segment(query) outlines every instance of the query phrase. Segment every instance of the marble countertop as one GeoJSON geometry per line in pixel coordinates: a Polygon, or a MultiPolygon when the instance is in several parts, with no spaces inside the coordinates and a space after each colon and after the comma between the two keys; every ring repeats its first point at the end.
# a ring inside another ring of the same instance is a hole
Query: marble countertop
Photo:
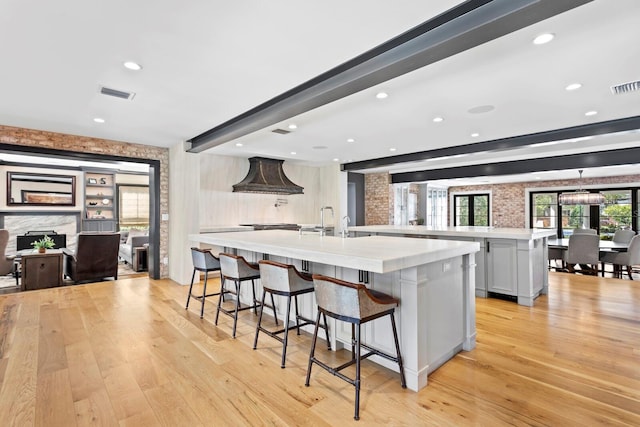
{"type": "Polygon", "coordinates": [[[394,233],[406,235],[457,236],[487,238],[499,238],[523,240],[532,240],[556,236],[556,231],[547,229],[504,228],[496,227],[465,226],[447,227],[436,227],[416,225],[374,225],[370,226],[358,226],[348,227],[348,231],[353,232],[386,233],[394,233]]]}
{"type": "Polygon", "coordinates": [[[301,234],[297,231],[275,230],[240,232],[238,233],[224,233],[192,234],[188,236],[190,241],[280,256],[348,268],[358,269],[378,273],[385,273],[419,265],[426,264],[472,253],[479,251],[479,243],[429,239],[407,239],[399,237],[375,236],[352,238],[345,238],[315,234],[301,234]]]}
{"type": "Polygon", "coordinates": [[[215,225],[201,228],[200,231],[202,233],[216,233],[226,232],[249,231],[254,231],[252,226],[228,225],[215,225]]]}

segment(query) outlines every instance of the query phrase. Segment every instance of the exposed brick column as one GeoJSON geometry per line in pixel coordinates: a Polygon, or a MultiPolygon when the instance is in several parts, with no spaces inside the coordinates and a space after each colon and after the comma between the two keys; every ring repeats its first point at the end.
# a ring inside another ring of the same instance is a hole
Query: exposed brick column
{"type": "Polygon", "coordinates": [[[380,173],[376,174],[365,174],[365,225],[385,225],[389,224],[390,212],[393,212],[393,201],[390,195],[389,173],[380,173]]]}

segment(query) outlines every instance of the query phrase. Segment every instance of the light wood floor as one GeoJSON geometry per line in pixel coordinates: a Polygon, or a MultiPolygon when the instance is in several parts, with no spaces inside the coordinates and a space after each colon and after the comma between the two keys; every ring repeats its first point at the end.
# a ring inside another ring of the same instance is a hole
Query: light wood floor
{"type": "MultiPolygon", "coordinates": [[[[353,421],[353,387],[315,367],[310,387],[303,386],[310,339],[304,335],[291,338],[286,370],[279,367],[279,343],[261,334],[258,351],[251,350],[255,323],[254,314],[245,311],[239,323],[238,339],[230,339],[231,319],[223,315],[218,327],[213,326],[213,302],[208,302],[204,320],[199,319],[197,301],[188,312],[184,308],[187,289],[167,280],[155,281],[139,278],[0,296],[0,426],[34,426],[116,425],[127,426],[350,425],[434,425],[453,426],[546,425],[551,426],[640,425],[640,282],[551,273],[550,294],[537,299],[533,309],[497,299],[477,299],[477,349],[459,354],[429,377],[429,385],[419,393],[401,389],[398,376],[367,361],[364,365],[360,422],[353,421]]],[[[324,355],[338,361],[346,358],[342,352],[324,355]]]]}

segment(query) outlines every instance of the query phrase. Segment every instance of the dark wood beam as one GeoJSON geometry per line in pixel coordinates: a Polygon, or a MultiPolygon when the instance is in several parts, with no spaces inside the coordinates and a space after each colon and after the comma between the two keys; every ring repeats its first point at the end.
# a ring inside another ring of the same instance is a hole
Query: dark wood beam
{"type": "Polygon", "coordinates": [[[593,0],[469,0],[418,26],[288,91],[187,141],[187,151],[197,153],[259,130],[415,70],[579,6],[588,3],[593,0]]]}

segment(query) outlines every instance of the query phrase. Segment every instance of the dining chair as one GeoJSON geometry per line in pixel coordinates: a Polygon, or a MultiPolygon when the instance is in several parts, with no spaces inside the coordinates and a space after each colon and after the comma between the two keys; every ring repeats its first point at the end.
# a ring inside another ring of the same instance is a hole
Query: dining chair
{"type": "Polygon", "coordinates": [[[578,228],[574,229],[573,230],[573,234],[597,234],[597,230],[593,229],[578,228]]]}
{"type": "Polygon", "coordinates": [[[599,254],[599,236],[595,234],[582,234],[578,233],[570,236],[567,250],[565,256],[565,262],[567,266],[567,270],[572,273],[575,272],[575,265],[580,265],[580,272],[592,275],[597,274],[598,266],[600,261],[599,254]]]}
{"type": "Polygon", "coordinates": [[[557,261],[560,260],[562,269],[566,269],[564,261],[566,249],[559,247],[548,247],[548,268],[551,269],[551,262],[553,259],[555,267],[552,267],[556,270],[558,270],[557,261]]]}
{"type": "MultiPolygon", "coordinates": [[[[620,243],[629,244],[633,237],[636,235],[635,231],[626,229],[620,229],[615,231],[612,241],[616,243],[620,243]]],[[[612,259],[612,256],[620,251],[605,250],[600,252],[601,270],[601,274],[604,278],[606,263],[605,259],[612,259]]],[[[613,269],[614,269],[613,273],[614,277],[621,275],[615,269],[619,268],[614,265],[613,269]]]]}
{"type": "Polygon", "coordinates": [[[604,268],[604,263],[610,263],[614,265],[614,277],[622,278],[622,267],[624,266],[629,277],[632,281],[632,266],[640,264],[640,235],[636,235],[631,239],[627,252],[610,252],[602,255],[600,260],[604,268]]]}

